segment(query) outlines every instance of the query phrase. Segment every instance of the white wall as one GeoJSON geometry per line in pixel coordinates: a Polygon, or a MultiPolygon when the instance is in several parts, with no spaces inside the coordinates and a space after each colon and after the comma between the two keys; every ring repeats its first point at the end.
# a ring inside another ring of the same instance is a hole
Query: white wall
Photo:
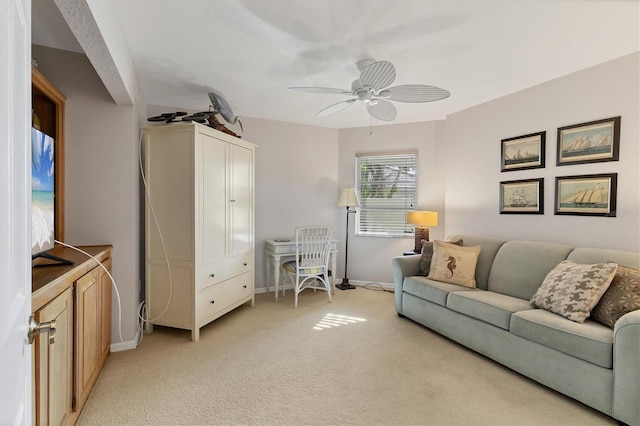
{"type": "Polygon", "coordinates": [[[446,183],[446,233],[471,233],[507,239],[525,239],[558,242],[576,246],[599,247],[640,251],[640,167],[639,96],[640,54],[636,53],[495,100],[448,116],[446,122],[447,133],[446,154],[442,159],[445,165],[446,183]],[[556,166],[556,128],[621,115],[620,148],[620,161],[578,165],[556,166]],[[618,172],[617,217],[554,216],[554,195],[555,177],[618,172]],[[546,168],[522,171],[500,172],[500,139],[523,135],[546,130],[546,168]],[[499,181],[544,177],[544,215],[499,215],[499,181]]]}
{"type": "MultiPolygon", "coordinates": [[[[439,225],[430,229],[430,240],[444,238],[444,182],[439,157],[441,148],[445,143],[445,123],[441,121],[379,126],[374,127],[342,129],[339,134],[339,177],[340,189],[355,185],[355,157],[357,153],[387,152],[414,149],[418,150],[418,209],[435,211],[439,212],[439,225]]],[[[348,280],[392,283],[391,261],[393,257],[401,256],[404,251],[414,249],[414,238],[388,238],[354,235],[354,227],[355,221],[353,215],[349,219],[349,243],[348,280]]],[[[346,222],[346,213],[341,208],[338,236],[344,241],[346,222]]],[[[344,250],[341,250],[337,279],[343,277],[344,257],[344,250]]]]}
{"type": "Polygon", "coordinates": [[[334,129],[257,119],[243,118],[244,132],[243,138],[257,144],[255,177],[256,189],[255,237],[256,241],[256,288],[260,291],[261,287],[265,287],[264,240],[270,238],[295,237],[295,227],[309,225],[334,225],[337,238],[341,239],[338,221],[340,211],[336,206],[340,191],[338,183],[338,131],[334,129]]]}
{"type": "MultiPolygon", "coordinates": [[[[138,184],[139,180],[137,148],[138,134],[138,114],[136,108],[129,105],[119,106],[115,104],[85,55],[33,45],[33,57],[37,59],[40,71],[66,96],[65,151],[65,242],[76,245],[113,244],[113,275],[119,290],[122,303],[122,336],[125,341],[133,340],[137,331],[136,322],[139,297],[139,259],[140,241],[138,184]]],[[[112,342],[120,343],[118,322],[119,316],[117,301],[114,293],[112,315],[112,342]]]]}

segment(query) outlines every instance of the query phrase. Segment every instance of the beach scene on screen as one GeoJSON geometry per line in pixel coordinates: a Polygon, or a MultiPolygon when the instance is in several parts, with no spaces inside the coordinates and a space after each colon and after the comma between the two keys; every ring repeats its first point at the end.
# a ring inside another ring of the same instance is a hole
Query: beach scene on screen
{"type": "Polygon", "coordinates": [[[54,139],[39,130],[32,128],[31,137],[32,135],[32,254],[53,248],[54,244],[54,139]]]}

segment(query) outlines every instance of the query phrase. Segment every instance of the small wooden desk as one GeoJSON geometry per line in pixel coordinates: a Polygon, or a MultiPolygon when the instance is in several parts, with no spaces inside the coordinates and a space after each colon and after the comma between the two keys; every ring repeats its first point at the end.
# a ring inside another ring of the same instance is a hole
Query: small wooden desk
{"type": "MultiPolygon", "coordinates": [[[[278,302],[278,290],[280,278],[280,274],[281,260],[288,257],[295,258],[296,250],[295,238],[285,238],[281,239],[265,239],[265,255],[266,283],[267,291],[269,293],[271,277],[275,284],[275,301],[278,302]]],[[[337,247],[338,240],[332,238],[331,243],[330,270],[332,275],[330,279],[333,290],[335,289],[336,257],[338,252],[337,247]]]]}

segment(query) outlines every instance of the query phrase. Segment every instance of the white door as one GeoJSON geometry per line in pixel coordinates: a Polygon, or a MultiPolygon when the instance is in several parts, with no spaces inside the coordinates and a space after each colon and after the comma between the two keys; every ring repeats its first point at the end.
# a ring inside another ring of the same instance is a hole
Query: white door
{"type": "Polygon", "coordinates": [[[0,0],[0,242],[0,425],[19,425],[32,423],[31,349],[27,339],[27,326],[31,309],[30,210],[31,179],[30,175],[31,73],[31,0],[0,0]]]}
{"type": "Polygon", "coordinates": [[[230,156],[231,191],[230,198],[234,201],[230,203],[231,235],[231,256],[238,256],[246,253],[253,247],[253,184],[253,151],[236,145],[231,145],[230,156]]]}

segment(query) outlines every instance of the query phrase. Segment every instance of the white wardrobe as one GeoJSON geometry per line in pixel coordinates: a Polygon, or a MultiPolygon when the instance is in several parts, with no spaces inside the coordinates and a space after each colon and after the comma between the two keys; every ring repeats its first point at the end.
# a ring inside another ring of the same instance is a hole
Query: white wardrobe
{"type": "Polygon", "coordinates": [[[150,126],[144,129],[144,164],[147,192],[145,206],[145,235],[146,269],[145,299],[149,325],[146,331],[152,331],[153,324],[189,330],[193,341],[198,341],[201,327],[247,302],[255,303],[254,288],[254,167],[255,145],[201,124],[184,122],[150,126]]]}

